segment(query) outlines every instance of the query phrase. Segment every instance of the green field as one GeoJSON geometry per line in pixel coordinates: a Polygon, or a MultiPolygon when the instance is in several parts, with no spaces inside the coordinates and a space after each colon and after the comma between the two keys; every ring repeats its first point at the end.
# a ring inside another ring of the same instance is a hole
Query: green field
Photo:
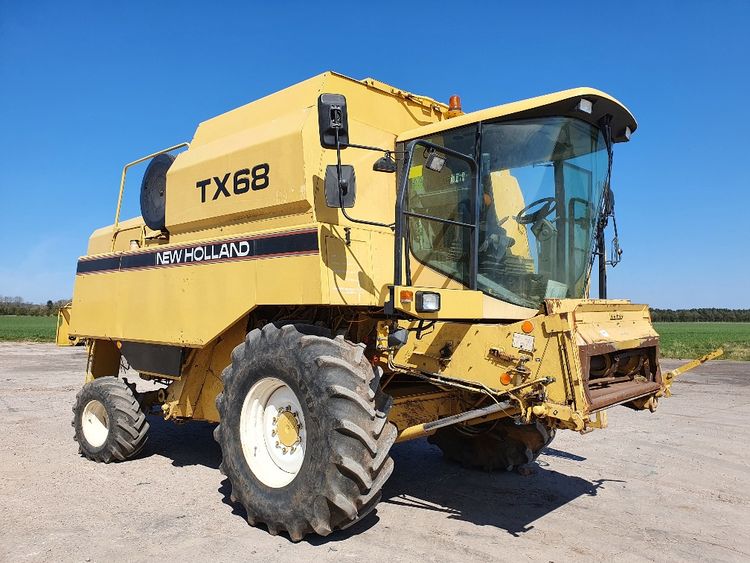
{"type": "MultiPolygon", "coordinates": [[[[661,351],[664,358],[695,358],[705,354],[719,347],[723,347],[725,351],[723,359],[750,360],[750,323],[729,323],[713,322],[697,323],[676,322],[672,323],[655,323],[655,327],[661,336],[661,351]]],[[[0,316],[0,341],[25,341],[48,342],[54,341],[56,324],[56,317],[22,316],[0,316]]]]}
{"type": "Polygon", "coordinates": [[[708,322],[668,322],[653,324],[661,337],[661,356],[669,358],[697,358],[720,347],[724,348],[724,354],[721,359],[750,360],[750,323],[708,322]]]}
{"type": "Polygon", "coordinates": [[[0,316],[0,341],[22,341],[51,342],[55,339],[57,316],[0,316]]]}

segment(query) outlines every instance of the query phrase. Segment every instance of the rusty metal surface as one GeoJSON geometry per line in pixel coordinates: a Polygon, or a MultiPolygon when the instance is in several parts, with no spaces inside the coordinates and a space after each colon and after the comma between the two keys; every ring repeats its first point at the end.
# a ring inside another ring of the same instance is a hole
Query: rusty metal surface
{"type": "Polygon", "coordinates": [[[641,340],[641,347],[623,350],[618,348],[615,343],[604,343],[588,344],[579,346],[579,353],[585,393],[591,412],[660,391],[662,384],[661,371],[658,360],[658,353],[659,341],[658,337],[649,337],[641,340]],[[591,378],[590,369],[592,357],[607,354],[613,355],[621,354],[630,355],[637,351],[642,351],[647,361],[639,363],[637,373],[627,377],[597,378],[591,378]],[[600,387],[592,388],[592,384],[605,384],[600,387]]]}

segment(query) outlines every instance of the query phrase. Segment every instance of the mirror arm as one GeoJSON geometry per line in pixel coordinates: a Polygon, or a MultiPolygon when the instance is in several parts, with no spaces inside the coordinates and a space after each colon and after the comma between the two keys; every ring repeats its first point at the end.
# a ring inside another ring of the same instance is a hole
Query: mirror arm
{"type": "Polygon", "coordinates": [[[597,235],[598,275],[599,299],[607,299],[607,282],[606,259],[606,250],[604,236],[604,230],[602,227],[597,235]]]}
{"type": "Polygon", "coordinates": [[[342,145],[342,148],[355,148],[359,149],[372,151],[377,152],[382,152],[386,154],[396,153],[399,152],[403,154],[406,151],[398,151],[390,150],[378,147],[348,143],[342,145]]]}
{"type": "Polygon", "coordinates": [[[373,165],[373,170],[379,172],[393,173],[397,171],[397,165],[393,157],[394,154],[405,154],[405,151],[401,151],[385,149],[378,147],[348,143],[341,146],[344,148],[353,148],[377,152],[382,152],[383,156],[373,165]]]}
{"type": "MultiPolygon", "coordinates": [[[[362,224],[372,226],[385,227],[394,230],[395,228],[395,223],[389,224],[357,219],[350,216],[347,212],[344,206],[344,195],[346,195],[348,188],[342,181],[341,158],[341,150],[342,146],[339,137],[339,130],[338,127],[335,131],[336,148],[337,156],[337,179],[339,191],[340,210],[343,216],[352,223],[362,224]]],[[[357,148],[361,148],[374,149],[371,147],[367,147],[348,144],[346,146],[357,148]]],[[[381,149],[373,148],[376,150],[383,150],[381,149]]]]}
{"type": "MultiPolygon", "coordinates": [[[[335,131],[336,157],[337,155],[337,182],[340,195],[340,199],[342,199],[341,196],[346,195],[349,186],[345,186],[342,180],[341,148],[341,145],[339,135],[339,130],[337,127],[335,131]]],[[[341,203],[341,207],[343,210],[343,200],[341,203]]]]}

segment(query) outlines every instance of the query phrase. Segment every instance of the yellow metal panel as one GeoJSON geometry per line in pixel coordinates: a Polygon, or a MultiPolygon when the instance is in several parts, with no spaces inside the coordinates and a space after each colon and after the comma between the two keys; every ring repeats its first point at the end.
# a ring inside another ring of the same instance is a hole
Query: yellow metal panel
{"type": "Polygon", "coordinates": [[[411,262],[410,266],[411,270],[411,280],[414,285],[424,287],[429,287],[449,289],[463,289],[467,288],[461,283],[438,272],[427,265],[415,259],[412,253],[407,254],[411,262]]]}
{"type": "Polygon", "coordinates": [[[119,351],[114,342],[103,340],[92,340],[88,345],[88,360],[86,380],[90,381],[95,378],[106,376],[115,376],[119,373],[121,356],[119,351]]]}
{"type": "Polygon", "coordinates": [[[166,403],[162,408],[168,418],[188,417],[216,422],[220,419],[215,403],[216,397],[223,389],[222,372],[231,362],[231,351],[244,340],[247,332],[247,319],[243,318],[235,324],[219,337],[200,350],[193,350],[184,365],[181,379],[171,384],[168,390],[166,403]]]}
{"type": "Polygon", "coordinates": [[[425,109],[429,109],[438,114],[445,115],[449,108],[448,105],[426,96],[414,94],[390,85],[373,78],[369,77],[361,80],[362,83],[375,90],[379,90],[396,96],[412,103],[420,103],[425,109]]]}
{"type": "Polygon", "coordinates": [[[391,233],[367,228],[354,228],[334,226],[329,227],[323,226],[321,230],[322,247],[321,252],[322,266],[321,279],[323,287],[323,302],[338,305],[354,305],[383,306],[389,295],[389,286],[393,280],[392,268],[379,266],[393,263],[393,237],[391,233]]]}
{"type": "Polygon", "coordinates": [[[442,104],[431,104],[426,97],[411,94],[395,88],[390,93],[383,88],[360,81],[351,79],[336,73],[326,73],[321,92],[338,93],[346,96],[350,119],[350,132],[354,132],[351,121],[352,117],[365,124],[384,130],[398,133],[407,129],[440,121],[444,118],[442,104]]]}
{"type": "Polygon", "coordinates": [[[533,309],[512,304],[500,300],[483,294],[483,318],[488,319],[493,319],[516,320],[527,319],[539,313],[538,309],[533,309]]]}
{"type": "Polygon", "coordinates": [[[260,217],[245,217],[231,223],[205,227],[196,231],[188,231],[177,233],[170,233],[169,243],[187,243],[198,239],[210,239],[227,238],[247,234],[263,233],[271,229],[275,230],[282,229],[295,229],[302,225],[310,224],[314,219],[312,208],[303,212],[282,216],[260,217]]]}
{"type": "MultiPolygon", "coordinates": [[[[127,250],[129,247],[129,241],[133,239],[141,240],[141,235],[145,224],[140,216],[119,222],[117,244],[115,250],[127,250]]],[[[90,237],[87,251],[87,255],[110,253],[112,249],[112,238],[115,226],[112,225],[95,230],[90,237]]]]}
{"type": "Polygon", "coordinates": [[[55,342],[59,346],[73,346],[77,344],[79,340],[74,337],[70,337],[70,327],[71,307],[70,303],[58,311],[55,342]]]}
{"type": "Polygon", "coordinates": [[[483,317],[483,296],[481,292],[464,289],[448,289],[407,286],[396,286],[394,290],[395,296],[395,308],[411,315],[426,319],[450,319],[461,318],[478,319],[483,317]],[[440,310],[433,313],[420,313],[416,311],[416,294],[420,291],[440,294],[440,310]],[[412,293],[411,301],[401,300],[401,291],[412,293]]]}
{"type": "Polygon", "coordinates": [[[317,254],[221,262],[206,262],[164,267],[85,274],[76,276],[71,331],[74,335],[200,347],[213,339],[258,304],[321,303],[320,258],[317,254]]]}
{"type": "Polygon", "coordinates": [[[327,74],[321,74],[257,100],[200,123],[191,143],[191,149],[211,143],[219,139],[241,133],[260,124],[268,125],[278,118],[292,112],[310,107],[317,101],[317,97],[327,74]]]}
{"type": "Polygon", "coordinates": [[[225,136],[205,144],[194,143],[189,150],[178,155],[167,175],[166,222],[168,230],[175,233],[226,224],[241,218],[256,216],[274,216],[300,212],[312,207],[312,198],[306,187],[303,167],[290,165],[294,162],[301,163],[303,151],[301,129],[310,110],[301,109],[278,117],[270,124],[266,123],[244,129],[229,136],[225,136]]]}
{"type": "Polygon", "coordinates": [[[306,80],[203,122],[199,126],[191,143],[191,149],[227,136],[233,135],[260,124],[273,127],[278,117],[301,109],[316,107],[318,96],[322,93],[337,93],[345,95],[350,109],[350,120],[354,116],[361,122],[389,131],[396,132],[443,119],[446,106],[427,97],[413,94],[372,79],[357,80],[329,71],[306,80]]]}
{"type": "MultiPolygon", "coordinates": [[[[504,302],[486,295],[479,291],[471,291],[456,282],[457,287],[443,287],[426,285],[414,286],[397,286],[394,291],[396,300],[395,308],[417,317],[425,319],[465,319],[469,320],[482,319],[492,319],[515,320],[526,319],[538,314],[537,310],[518,306],[504,302]],[[427,291],[441,294],[441,309],[435,313],[417,313],[415,302],[402,302],[400,298],[401,290],[413,291],[415,299],[417,291],[427,291]]],[[[435,274],[435,279],[438,283],[446,277],[435,274]]],[[[426,276],[419,279],[423,281],[430,278],[426,276]]]]}
{"type": "Polygon", "coordinates": [[[603,303],[580,301],[573,311],[576,325],[577,345],[611,342],[616,342],[619,348],[631,348],[640,346],[640,340],[647,338],[659,338],[651,323],[649,311],[647,305],[603,303]]]}
{"type": "MultiPolygon", "coordinates": [[[[347,210],[349,215],[356,219],[391,224],[394,220],[394,214],[396,191],[396,175],[373,171],[373,163],[383,154],[354,148],[348,148],[342,151],[342,163],[354,166],[356,177],[356,200],[354,206],[347,210]]],[[[319,136],[317,112],[311,112],[303,132],[305,151],[305,182],[314,189],[315,218],[320,222],[360,229],[392,233],[388,227],[375,227],[351,222],[345,218],[338,207],[331,208],[326,205],[324,186],[327,166],[336,164],[336,150],[321,149],[319,136]]],[[[360,142],[391,149],[394,147],[395,134],[372,126],[350,117],[350,139],[356,139],[360,142]]]]}
{"type": "MultiPolygon", "coordinates": [[[[578,405],[586,405],[581,389],[576,395],[573,390],[577,382],[576,376],[580,371],[576,347],[570,333],[548,333],[545,324],[551,317],[537,316],[528,321],[502,325],[438,322],[430,329],[425,330],[418,339],[411,333],[407,344],[397,351],[395,358],[396,364],[411,366],[416,369],[449,377],[469,383],[480,384],[496,391],[500,391],[547,377],[553,377],[555,381],[545,386],[547,400],[550,404],[565,405],[575,399],[578,405]],[[501,379],[504,373],[510,376],[508,383],[503,383],[501,379]],[[520,338],[524,344],[531,344],[527,347],[518,347],[520,338]]],[[[530,387],[520,394],[538,391],[536,387],[530,387]]]]}
{"type": "MultiPolygon", "coordinates": [[[[323,237],[325,249],[323,259],[328,271],[329,297],[331,304],[354,305],[377,305],[379,292],[370,276],[372,266],[369,237],[361,237],[365,240],[348,239],[330,234],[323,237]]],[[[367,235],[367,232],[358,232],[357,235],[367,235]]]]}

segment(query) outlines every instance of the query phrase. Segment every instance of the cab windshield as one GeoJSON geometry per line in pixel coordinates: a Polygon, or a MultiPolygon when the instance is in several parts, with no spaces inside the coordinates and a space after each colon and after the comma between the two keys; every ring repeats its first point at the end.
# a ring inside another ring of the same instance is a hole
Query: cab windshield
{"type": "Polygon", "coordinates": [[[476,125],[445,132],[426,140],[475,157],[480,166],[479,194],[475,194],[467,165],[457,159],[448,158],[444,169],[438,173],[426,171],[419,158],[414,158],[409,174],[407,204],[409,212],[448,219],[455,223],[443,223],[413,216],[408,217],[408,234],[411,252],[417,261],[467,285],[469,280],[472,229],[464,225],[474,221],[475,205],[479,208],[477,289],[504,301],[535,309],[544,298],[580,298],[585,296],[594,234],[608,168],[608,156],[603,135],[597,127],[573,118],[551,117],[511,122],[481,124],[481,136],[476,125]]]}

